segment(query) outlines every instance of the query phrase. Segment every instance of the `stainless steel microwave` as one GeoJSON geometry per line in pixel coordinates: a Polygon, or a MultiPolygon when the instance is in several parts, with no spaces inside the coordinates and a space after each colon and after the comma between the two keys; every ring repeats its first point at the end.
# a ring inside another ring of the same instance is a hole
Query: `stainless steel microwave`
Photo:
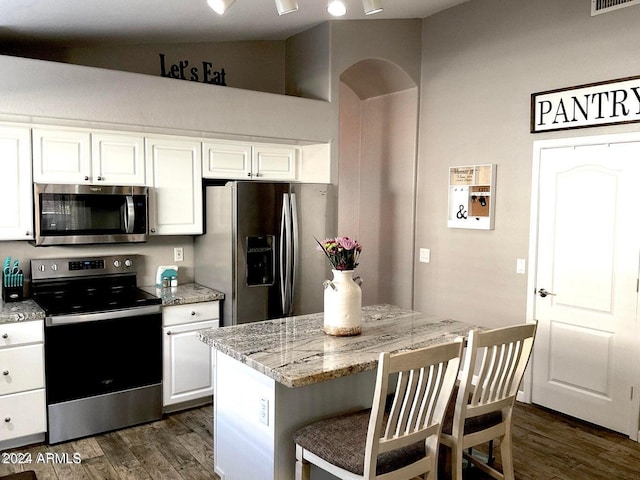
{"type": "Polygon", "coordinates": [[[35,183],[34,188],[35,245],[97,244],[106,243],[141,242],[148,240],[148,187],[131,186],[42,184],[35,183]]]}

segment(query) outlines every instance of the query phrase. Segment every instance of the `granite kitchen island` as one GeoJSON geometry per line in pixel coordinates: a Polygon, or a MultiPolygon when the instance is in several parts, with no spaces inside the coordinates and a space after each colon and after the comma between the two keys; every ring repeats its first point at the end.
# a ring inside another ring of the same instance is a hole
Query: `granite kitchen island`
{"type": "MultiPolygon", "coordinates": [[[[363,307],[363,331],[361,335],[350,337],[333,337],[323,333],[323,313],[314,314],[201,331],[200,339],[215,349],[216,363],[214,378],[214,457],[216,473],[224,480],[286,480],[295,478],[295,447],[291,436],[298,428],[314,420],[352,409],[371,406],[378,356],[381,351],[397,352],[416,349],[453,340],[459,336],[466,336],[471,326],[457,321],[387,305],[363,307]]],[[[333,478],[324,472],[312,470],[312,479],[333,478]]]]}

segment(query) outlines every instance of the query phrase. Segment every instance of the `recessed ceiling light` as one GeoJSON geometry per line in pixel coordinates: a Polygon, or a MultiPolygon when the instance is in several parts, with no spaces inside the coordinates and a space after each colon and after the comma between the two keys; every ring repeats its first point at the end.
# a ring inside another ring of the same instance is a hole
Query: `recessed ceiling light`
{"type": "Polygon", "coordinates": [[[345,3],[341,0],[329,0],[327,7],[327,11],[333,16],[342,16],[346,14],[346,7],[345,3]]]}

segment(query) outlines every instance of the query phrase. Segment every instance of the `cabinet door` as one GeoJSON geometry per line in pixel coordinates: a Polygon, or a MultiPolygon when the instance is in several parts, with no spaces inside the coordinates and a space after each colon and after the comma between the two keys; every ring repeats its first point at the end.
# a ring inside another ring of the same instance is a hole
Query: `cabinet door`
{"type": "Polygon", "coordinates": [[[197,338],[197,332],[202,329],[215,328],[219,325],[217,321],[205,321],[168,327],[163,327],[163,406],[205,398],[213,396],[213,349],[197,338]]]}
{"type": "Polygon", "coordinates": [[[110,185],[145,185],[146,177],[144,151],[144,137],[113,133],[94,133],[91,140],[92,152],[92,179],[94,183],[110,185]]]}
{"type": "Polygon", "coordinates": [[[296,180],[297,165],[298,159],[298,149],[294,147],[270,145],[253,145],[252,166],[253,175],[259,179],[264,180],[296,180]]]}
{"type": "Polygon", "coordinates": [[[37,390],[2,396],[0,398],[0,441],[4,441],[29,435],[42,433],[46,431],[46,415],[45,392],[44,388],[37,390]]]}
{"type": "Polygon", "coordinates": [[[157,235],[187,235],[203,233],[202,200],[202,176],[201,143],[195,139],[153,138],[146,138],[147,173],[151,176],[147,184],[153,187],[150,196],[150,233],[157,235]]]}
{"type": "Polygon", "coordinates": [[[71,184],[90,183],[91,179],[91,166],[90,135],[88,131],[56,129],[33,128],[33,181],[40,183],[67,183],[71,184]]]}
{"type": "Polygon", "coordinates": [[[249,179],[252,175],[251,169],[252,155],[251,144],[233,143],[217,143],[205,142],[203,145],[203,178],[210,178],[235,179],[249,179]]]}
{"type": "Polygon", "coordinates": [[[33,239],[33,223],[31,157],[30,132],[28,128],[0,126],[0,177],[3,181],[3,188],[0,193],[0,240],[20,240],[33,239]]]}

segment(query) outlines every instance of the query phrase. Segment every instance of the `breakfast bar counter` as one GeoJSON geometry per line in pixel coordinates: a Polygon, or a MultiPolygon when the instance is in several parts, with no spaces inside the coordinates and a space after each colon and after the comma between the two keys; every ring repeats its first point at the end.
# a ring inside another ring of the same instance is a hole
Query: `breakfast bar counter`
{"type": "MultiPolygon", "coordinates": [[[[457,336],[466,336],[472,326],[462,322],[388,305],[377,305],[362,308],[363,334],[350,337],[334,337],[323,333],[323,313],[313,314],[201,331],[200,339],[215,349],[216,363],[214,378],[214,457],[216,473],[226,480],[254,478],[280,480],[294,479],[295,447],[291,436],[298,428],[314,420],[356,408],[371,407],[378,354],[383,351],[395,352],[411,350],[454,340],[457,336]]],[[[335,478],[321,471],[312,470],[312,479],[335,478]]]]}

